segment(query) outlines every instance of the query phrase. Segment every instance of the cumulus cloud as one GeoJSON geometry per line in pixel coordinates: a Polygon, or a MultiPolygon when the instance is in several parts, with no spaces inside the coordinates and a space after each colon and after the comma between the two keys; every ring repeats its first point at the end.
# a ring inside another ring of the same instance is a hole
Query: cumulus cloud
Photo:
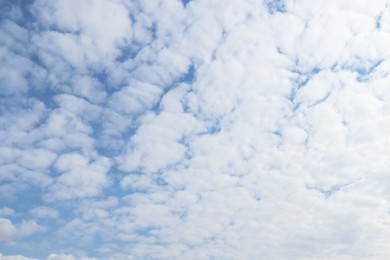
{"type": "Polygon", "coordinates": [[[74,1],[61,1],[54,3],[50,3],[43,1],[35,1],[32,7],[32,11],[35,16],[39,18],[40,25],[46,28],[53,28],[55,31],[47,31],[36,38],[36,42],[42,49],[51,53],[57,57],[80,69],[85,69],[87,66],[98,67],[102,65],[102,59],[113,59],[118,53],[118,47],[130,40],[131,34],[131,23],[125,7],[120,1],[89,1],[81,3],[74,1]],[[88,16],[84,15],[87,11],[90,15],[88,16]],[[80,33],[78,37],[76,33],[80,33]]]}
{"type": "Polygon", "coordinates": [[[155,172],[163,168],[174,164],[184,157],[186,149],[184,141],[190,135],[197,132],[202,129],[202,125],[192,116],[185,113],[173,113],[163,112],[156,116],[152,114],[145,117],[142,125],[137,132],[132,138],[132,144],[133,146],[127,155],[123,160],[122,170],[133,171],[139,168],[143,169],[147,172],[155,172]]]}
{"type": "Polygon", "coordinates": [[[83,260],[96,260],[96,258],[92,258],[81,256],[83,257],[78,257],[76,258],[75,256],[67,254],[52,254],[46,259],[49,260],[74,260],[78,259],[83,260]]]}
{"type": "Polygon", "coordinates": [[[14,214],[14,210],[10,208],[6,207],[2,207],[4,208],[0,208],[0,216],[3,216],[10,215],[14,214]]]}
{"type": "Polygon", "coordinates": [[[37,260],[33,258],[31,258],[26,257],[19,255],[13,255],[3,256],[1,253],[0,255],[0,259],[3,260],[37,260]]]}
{"type": "MultiPolygon", "coordinates": [[[[50,1],[35,0],[21,4],[8,2],[1,5],[0,74],[0,181],[0,239],[7,241],[7,253],[15,245],[36,258],[46,252],[47,259],[115,259],[202,259],[209,258],[326,259],[386,258],[389,254],[388,188],[390,110],[388,89],[390,14],[387,0],[379,0],[369,4],[365,1],[295,1],[291,0],[241,1],[124,1],[120,0],[50,1]]],[[[32,259],[14,255],[0,259],[32,259]]]]}
{"type": "MultiPolygon", "coordinates": [[[[76,258],[75,256],[67,254],[51,254],[46,258],[44,259],[49,260],[74,260],[78,259],[83,260],[96,260],[96,258],[92,258],[83,256],[79,257],[76,258]]],[[[3,260],[38,260],[34,258],[30,258],[19,255],[13,255],[3,256],[1,253],[0,255],[0,259],[3,260]]]]}
{"type": "Polygon", "coordinates": [[[55,167],[61,174],[51,188],[50,198],[61,199],[69,199],[81,197],[86,197],[99,195],[102,188],[108,185],[109,181],[107,174],[111,164],[109,159],[105,158],[101,158],[90,163],[86,157],[76,153],[62,154],[56,163],[55,167]]]}
{"type": "Polygon", "coordinates": [[[30,210],[30,215],[31,213],[34,217],[41,218],[51,218],[55,219],[59,217],[59,213],[58,210],[51,208],[43,206],[39,206],[39,207],[34,208],[30,210]]]}
{"type": "Polygon", "coordinates": [[[35,222],[33,221],[22,221],[22,223],[16,225],[11,222],[11,220],[4,218],[0,218],[0,240],[12,240],[18,238],[20,238],[31,235],[37,232],[42,231],[42,227],[35,222]]]}

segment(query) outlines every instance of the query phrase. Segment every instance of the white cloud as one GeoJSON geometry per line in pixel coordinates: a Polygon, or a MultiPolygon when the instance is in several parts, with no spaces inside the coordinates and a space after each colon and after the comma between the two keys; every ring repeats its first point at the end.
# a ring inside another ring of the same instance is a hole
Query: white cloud
{"type": "Polygon", "coordinates": [[[1,253],[0,255],[0,259],[3,260],[37,260],[37,259],[25,257],[20,255],[13,255],[3,256],[1,253]]]}
{"type": "Polygon", "coordinates": [[[186,149],[185,144],[181,143],[183,139],[192,134],[202,130],[202,125],[191,115],[184,113],[172,113],[162,112],[157,116],[150,114],[143,119],[144,122],[132,139],[133,147],[129,147],[128,154],[122,159],[121,168],[128,171],[135,171],[139,167],[146,172],[155,172],[162,168],[167,167],[176,163],[184,157],[186,149]]]}
{"type": "Polygon", "coordinates": [[[93,140],[89,135],[92,131],[92,128],[79,117],[73,113],[63,108],[58,108],[60,109],[53,110],[48,117],[46,123],[38,128],[34,129],[35,132],[41,142],[41,146],[52,151],[59,152],[69,148],[73,149],[77,148],[82,149],[86,154],[92,150],[93,140]]]}
{"type": "MultiPolygon", "coordinates": [[[[389,12],[386,1],[308,1],[191,1],[187,6],[176,0],[160,1],[36,1],[29,5],[14,8],[0,24],[1,42],[0,58],[5,65],[0,70],[5,95],[0,106],[0,192],[5,199],[0,210],[0,239],[9,241],[36,255],[35,246],[44,240],[49,252],[68,252],[64,254],[51,254],[47,259],[90,259],[82,255],[95,255],[102,259],[202,259],[206,258],[327,259],[386,258],[389,254],[388,187],[390,110],[388,80],[389,58],[389,12]],[[43,229],[34,221],[11,222],[24,214],[39,219],[52,233],[33,240],[27,237],[43,229]],[[31,201],[18,201],[19,192],[26,193],[31,201]],[[62,243],[46,241],[49,235],[62,243]]],[[[17,259],[23,256],[0,256],[17,259]]]]}
{"type": "Polygon", "coordinates": [[[89,76],[84,75],[82,76],[73,78],[73,90],[76,95],[83,97],[89,100],[90,102],[95,103],[100,103],[104,102],[106,98],[106,94],[104,90],[104,86],[98,80],[93,77],[89,77],[89,76]]]}
{"type": "Polygon", "coordinates": [[[11,240],[29,236],[35,233],[43,230],[43,228],[35,222],[33,221],[24,221],[21,223],[16,225],[12,223],[9,219],[4,218],[0,218],[0,240],[11,240]]]}
{"type": "Polygon", "coordinates": [[[59,217],[59,213],[58,210],[51,208],[43,206],[38,206],[40,207],[36,207],[30,210],[30,215],[31,213],[34,217],[41,218],[51,218],[56,219],[59,217]]]}
{"type": "Polygon", "coordinates": [[[50,166],[55,160],[57,156],[56,154],[45,150],[39,149],[33,149],[31,150],[25,150],[19,159],[19,164],[24,167],[30,169],[44,169],[50,166]]]}
{"type": "Polygon", "coordinates": [[[80,47],[80,43],[78,37],[72,34],[61,33],[55,31],[51,31],[45,33],[36,40],[39,47],[45,50],[44,57],[46,56],[45,60],[48,66],[59,66],[54,63],[61,62],[61,59],[66,62],[71,66],[73,66],[79,69],[85,69],[85,65],[83,49],[80,47]],[[58,55],[59,60],[53,59],[51,62],[52,56],[50,55],[58,55]]]}
{"type": "Polygon", "coordinates": [[[61,200],[65,199],[80,198],[99,195],[104,187],[108,186],[109,180],[107,173],[111,165],[109,158],[99,158],[90,162],[88,158],[80,154],[74,153],[61,155],[55,165],[56,169],[60,172],[60,176],[56,180],[54,184],[50,188],[50,195],[47,199],[57,199],[61,200]]]}
{"type": "MultiPolygon", "coordinates": [[[[73,255],[67,254],[51,254],[45,259],[48,260],[74,260],[78,259],[83,260],[96,260],[96,258],[93,258],[82,256],[77,257],[73,255]]],[[[0,256],[0,260],[38,260],[34,258],[30,258],[19,255],[13,255],[3,256],[1,253],[0,256]]]]}
{"type": "MultiPolygon", "coordinates": [[[[2,148],[7,149],[9,148],[15,150],[11,153],[16,156],[16,151],[20,148],[24,147],[31,148],[31,143],[37,139],[36,135],[29,133],[45,118],[47,110],[44,103],[34,98],[32,98],[24,102],[20,100],[9,99],[8,101],[4,100],[4,106],[2,106],[4,113],[0,119],[2,126],[0,130],[2,144],[2,148]],[[7,103],[11,101],[15,101],[15,104],[11,106],[7,103]]],[[[5,152],[3,159],[10,156],[5,152]]]]}
{"type": "Polygon", "coordinates": [[[10,208],[6,207],[2,207],[4,208],[0,208],[0,216],[14,215],[12,214],[14,214],[14,210],[10,208]]]}
{"type": "Polygon", "coordinates": [[[49,260],[74,260],[78,259],[83,260],[96,260],[96,258],[84,257],[85,256],[78,257],[76,258],[75,256],[67,254],[52,254],[46,259],[49,260]]]}
{"type": "Polygon", "coordinates": [[[28,82],[25,78],[24,75],[28,73],[30,68],[32,67],[31,61],[22,56],[11,53],[6,51],[6,49],[0,49],[0,62],[6,66],[1,66],[0,73],[0,80],[3,82],[1,88],[3,95],[7,96],[10,95],[21,95],[26,93],[28,89],[28,82]]]}
{"type": "Polygon", "coordinates": [[[85,100],[72,95],[62,94],[63,95],[58,95],[54,97],[54,100],[57,101],[60,107],[68,111],[82,119],[84,121],[90,121],[99,119],[101,109],[97,106],[92,104],[85,100]]]}
{"type": "Polygon", "coordinates": [[[131,40],[131,22],[126,9],[120,1],[102,1],[86,1],[81,3],[77,1],[61,1],[49,3],[44,1],[36,1],[33,6],[33,12],[38,17],[41,24],[47,28],[52,28],[57,31],[47,32],[36,38],[37,43],[43,50],[47,50],[57,55],[73,66],[82,69],[88,66],[97,67],[101,66],[102,59],[112,59],[119,54],[119,48],[127,42],[131,40]],[[82,15],[89,12],[88,16],[82,15]]]}
{"type": "Polygon", "coordinates": [[[131,85],[123,88],[112,95],[109,102],[109,106],[116,111],[121,114],[128,115],[132,115],[136,114],[141,113],[147,109],[150,109],[155,102],[157,101],[161,94],[162,90],[157,86],[140,82],[131,82],[131,85]]]}

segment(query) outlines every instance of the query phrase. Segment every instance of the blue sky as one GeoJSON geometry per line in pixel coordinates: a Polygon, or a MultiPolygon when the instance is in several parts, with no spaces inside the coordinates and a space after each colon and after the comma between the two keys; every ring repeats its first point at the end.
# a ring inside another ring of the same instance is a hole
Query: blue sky
{"type": "Polygon", "coordinates": [[[124,0],[18,0],[2,0],[0,7],[0,260],[189,259],[387,259],[389,255],[390,223],[389,162],[390,146],[390,90],[388,86],[390,62],[390,13],[387,0],[367,1],[246,0],[242,1],[198,0],[185,1],[173,0],[140,1],[124,0]]]}

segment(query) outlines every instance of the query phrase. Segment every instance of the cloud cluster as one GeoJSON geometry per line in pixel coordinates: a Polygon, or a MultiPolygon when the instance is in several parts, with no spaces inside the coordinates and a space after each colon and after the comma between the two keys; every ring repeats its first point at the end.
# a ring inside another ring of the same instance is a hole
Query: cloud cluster
{"type": "Polygon", "coordinates": [[[121,0],[51,1],[36,0],[0,3],[0,91],[0,237],[5,243],[0,245],[1,259],[168,259],[353,259],[362,258],[383,259],[390,254],[387,244],[390,235],[388,183],[390,179],[389,168],[390,92],[387,86],[389,75],[390,12],[387,1],[306,1],[281,0],[209,1],[204,0],[132,1],[121,0]]]}
{"type": "Polygon", "coordinates": [[[0,240],[12,240],[17,238],[31,235],[41,230],[43,228],[36,223],[37,222],[31,221],[23,221],[21,224],[17,225],[13,224],[9,219],[5,218],[0,218],[0,240]]]}
{"type": "MultiPolygon", "coordinates": [[[[49,260],[74,260],[78,259],[83,260],[96,260],[96,258],[82,257],[80,257],[76,258],[75,256],[67,254],[51,254],[46,258],[44,259],[49,260]]],[[[3,260],[36,260],[38,259],[29,258],[19,255],[13,255],[3,256],[1,253],[0,255],[0,259],[3,260]]]]}

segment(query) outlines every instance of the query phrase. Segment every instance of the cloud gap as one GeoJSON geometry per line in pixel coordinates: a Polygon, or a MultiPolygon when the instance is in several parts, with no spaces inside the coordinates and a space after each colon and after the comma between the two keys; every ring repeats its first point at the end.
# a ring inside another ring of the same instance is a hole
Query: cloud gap
{"type": "Polygon", "coordinates": [[[375,21],[375,27],[377,30],[381,30],[382,24],[382,14],[378,16],[377,17],[375,21]]]}
{"type": "Polygon", "coordinates": [[[284,0],[267,0],[266,3],[267,10],[269,14],[273,15],[277,13],[286,13],[287,11],[284,0]]]}
{"type": "Polygon", "coordinates": [[[369,66],[364,66],[355,68],[355,70],[358,74],[358,77],[357,75],[356,79],[358,82],[362,82],[366,81],[368,76],[373,72],[374,72],[376,68],[382,64],[383,60],[378,60],[373,62],[370,64],[366,64],[369,66]]]}
{"type": "MultiPolygon", "coordinates": [[[[180,75],[175,79],[167,86],[164,88],[159,98],[152,107],[150,111],[154,111],[157,115],[161,112],[162,112],[161,108],[161,104],[163,99],[165,95],[179,86],[183,83],[186,84],[191,84],[195,81],[196,77],[196,71],[195,66],[194,64],[190,64],[186,72],[180,75]]],[[[189,110],[185,110],[186,113],[189,110]]],[[[185,104],[184,107],[186,107],[185,104]]]]}
{"type": "Polygon", "coordinates": [[[182,3],[184,7],[188,7],[186,6],[193,0],[181,0],[182,3]]]}

